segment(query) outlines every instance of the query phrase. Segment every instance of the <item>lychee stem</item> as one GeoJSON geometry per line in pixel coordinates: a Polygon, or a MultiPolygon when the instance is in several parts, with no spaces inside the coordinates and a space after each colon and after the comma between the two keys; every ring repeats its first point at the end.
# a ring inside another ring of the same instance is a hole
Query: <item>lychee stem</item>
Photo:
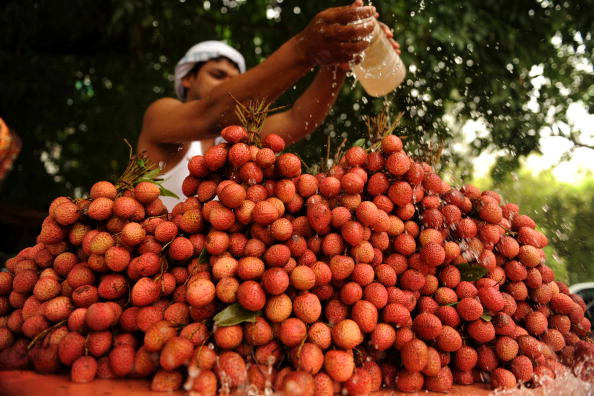
{"type": "Polygon", "coordinates": [[[67,319],[63,319],[65,320],[60,321],[38,333],[27,346],[27,350],[30,350],[39,340],[47,335],[50,331],[63,325],[67,322],[67,319]]]}
{"type": "Polygon", "coordinates": [[[228,93],[236,103],[235,113],[241,124],[248,132],[248,144],[261,147],[261,135],[263,124],[269,113],[287,108],[289,106],[281,106],[270,109],[271,102],[268,102],[266,97],[259,99],[250,99],[246,105],[242,103],[230,93],[228,93]]]}
{"type": "MultiPolygon", "coordinates": [[[[392,135],[395,129],[400,125],[404,112],[401,112],[397,114],[392,122],[389,121],[390,115],[385,110],[375,116],[365,117],[365,122],[367,129],[368,138],[371,142],[370,151],[377,151],[381,146],[381,142],[383,138],[389,135],[392,135]]],[[[405,136],[400,136],[401,140],[407,137],[405,136]]]]}
{"type": "Polygon", "coordinates": [[[161,172],[159,166],[151,161],[146,154],[146,152],[139,153],[135,155],[133,153],[133,148],[125,138],[124,140],[130,149],[128,165],[120,177],[116,185],[118,196],[122,195],[125,190],[132,190],[139,182],[146,181],[156,184],[161,189],[161,195],[175,196],[169,190],[165,190],[161,184],[162,179],[158,178],[161,172]]]}

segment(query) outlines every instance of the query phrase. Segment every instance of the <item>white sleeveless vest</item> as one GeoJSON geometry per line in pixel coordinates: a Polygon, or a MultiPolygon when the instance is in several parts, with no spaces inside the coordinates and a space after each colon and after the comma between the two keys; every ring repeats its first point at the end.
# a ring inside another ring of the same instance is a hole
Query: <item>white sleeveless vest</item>
{"type": "Polygon", "coordinates": [[[160,198],[169,211],[170,212],[177,203],[185,200],[185,196],[182,191],[182,184],[185,177],[189,175],[188,166],[187,168],[188,162],[194,155],[202,155],[202,147],[200,141],[192,141],[189,148],[184,156],[174,167],[164,174],[160,176],[163,179],[162,186],[176,194],[180,198],[168,197],[161,196],[160,198]]]}

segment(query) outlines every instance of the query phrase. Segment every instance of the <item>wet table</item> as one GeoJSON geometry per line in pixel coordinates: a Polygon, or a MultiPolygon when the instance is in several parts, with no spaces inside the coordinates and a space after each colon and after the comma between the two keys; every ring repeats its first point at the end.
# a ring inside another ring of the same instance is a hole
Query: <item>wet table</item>
{"type": "MultiPolygon", "coordinates": [[[[175,392],[154,392],[150,390],[150,383],[145,380],[128,379],[124,380],[111,380],[97,379],[91,383],[85,384],[73,384],[66,375],[44,375],[35,373],[31,371],[0,371],[0,396],[136,396],[156,396],[160,395],[181,396],[185,394],[181,391],[175,392]]],[[[590,386],[583,388],[584,383],[575,385],[574,379],[556,379],[547,388],[529,389],[518,389],[492,393],[486,385],[478,384],[467,386],[456,385],[447,395],[452,396],[478,396],[497,395],[520,396],[544,396],[548,395],[561,396],[577,396],[588,395],[591,390],[590,386]]],[[[428,392],[424,391],[415,393],[403,393],[392,391],[375,392],[373,396],[443,396],[443,393],[428,392]]]]}
{"type": "MultiPolygon", "coordinates": [[[[87,384],[73,384],[66,375],[43,375],[28,371],[0,371],[0,396],[125,396],[155,396],[159,395],[182,396],[185,392],[156,392],[150,391],[150,383],[145,380],[128,379],[124,380],[113,380],[97,379],[87,384]]],[[[457,386],[447,395],[454,396],[486,396],[491,392],[485,385],[473,385],[471,386],[457,386]]],[[[443,393],[426,392],[412,393],[399,393],[391,391],[375,392],[376,396],[403,395],[443,396],[443,393]]]]}

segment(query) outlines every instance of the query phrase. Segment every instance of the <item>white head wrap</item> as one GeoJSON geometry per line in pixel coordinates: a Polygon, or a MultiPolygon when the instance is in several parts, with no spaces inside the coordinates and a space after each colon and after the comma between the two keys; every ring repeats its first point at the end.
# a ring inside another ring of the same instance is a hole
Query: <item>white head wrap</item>
{"type": "Polygon", "coordinates": [[[178,97],[183,101],[185,95],[184,88],[182,84],[182,80],[194,66],[197,62],[203,62],[223,56],[234,62],[238,66],[241,73],[245,73],[245,61],[243,55],[222,41],[216,41],[212,40],[198,43],[189,49],[185,55],[180,59],[175,68],[175,91],[178,97]]]}

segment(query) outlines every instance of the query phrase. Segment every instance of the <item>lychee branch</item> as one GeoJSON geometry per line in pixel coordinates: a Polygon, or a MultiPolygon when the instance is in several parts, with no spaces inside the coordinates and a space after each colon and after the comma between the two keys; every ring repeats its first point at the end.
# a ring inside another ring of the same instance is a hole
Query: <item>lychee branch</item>
{"type": "Polygon", "coordinates": [[[67,320],[68,319],[64,319],[45,329],[35,336],[32,340],[27,346],[27,350],[30,350],[39,340],[43,338],[50,332],[55,329],[60,327],[65,324],[66,324],[67,320]]]}

